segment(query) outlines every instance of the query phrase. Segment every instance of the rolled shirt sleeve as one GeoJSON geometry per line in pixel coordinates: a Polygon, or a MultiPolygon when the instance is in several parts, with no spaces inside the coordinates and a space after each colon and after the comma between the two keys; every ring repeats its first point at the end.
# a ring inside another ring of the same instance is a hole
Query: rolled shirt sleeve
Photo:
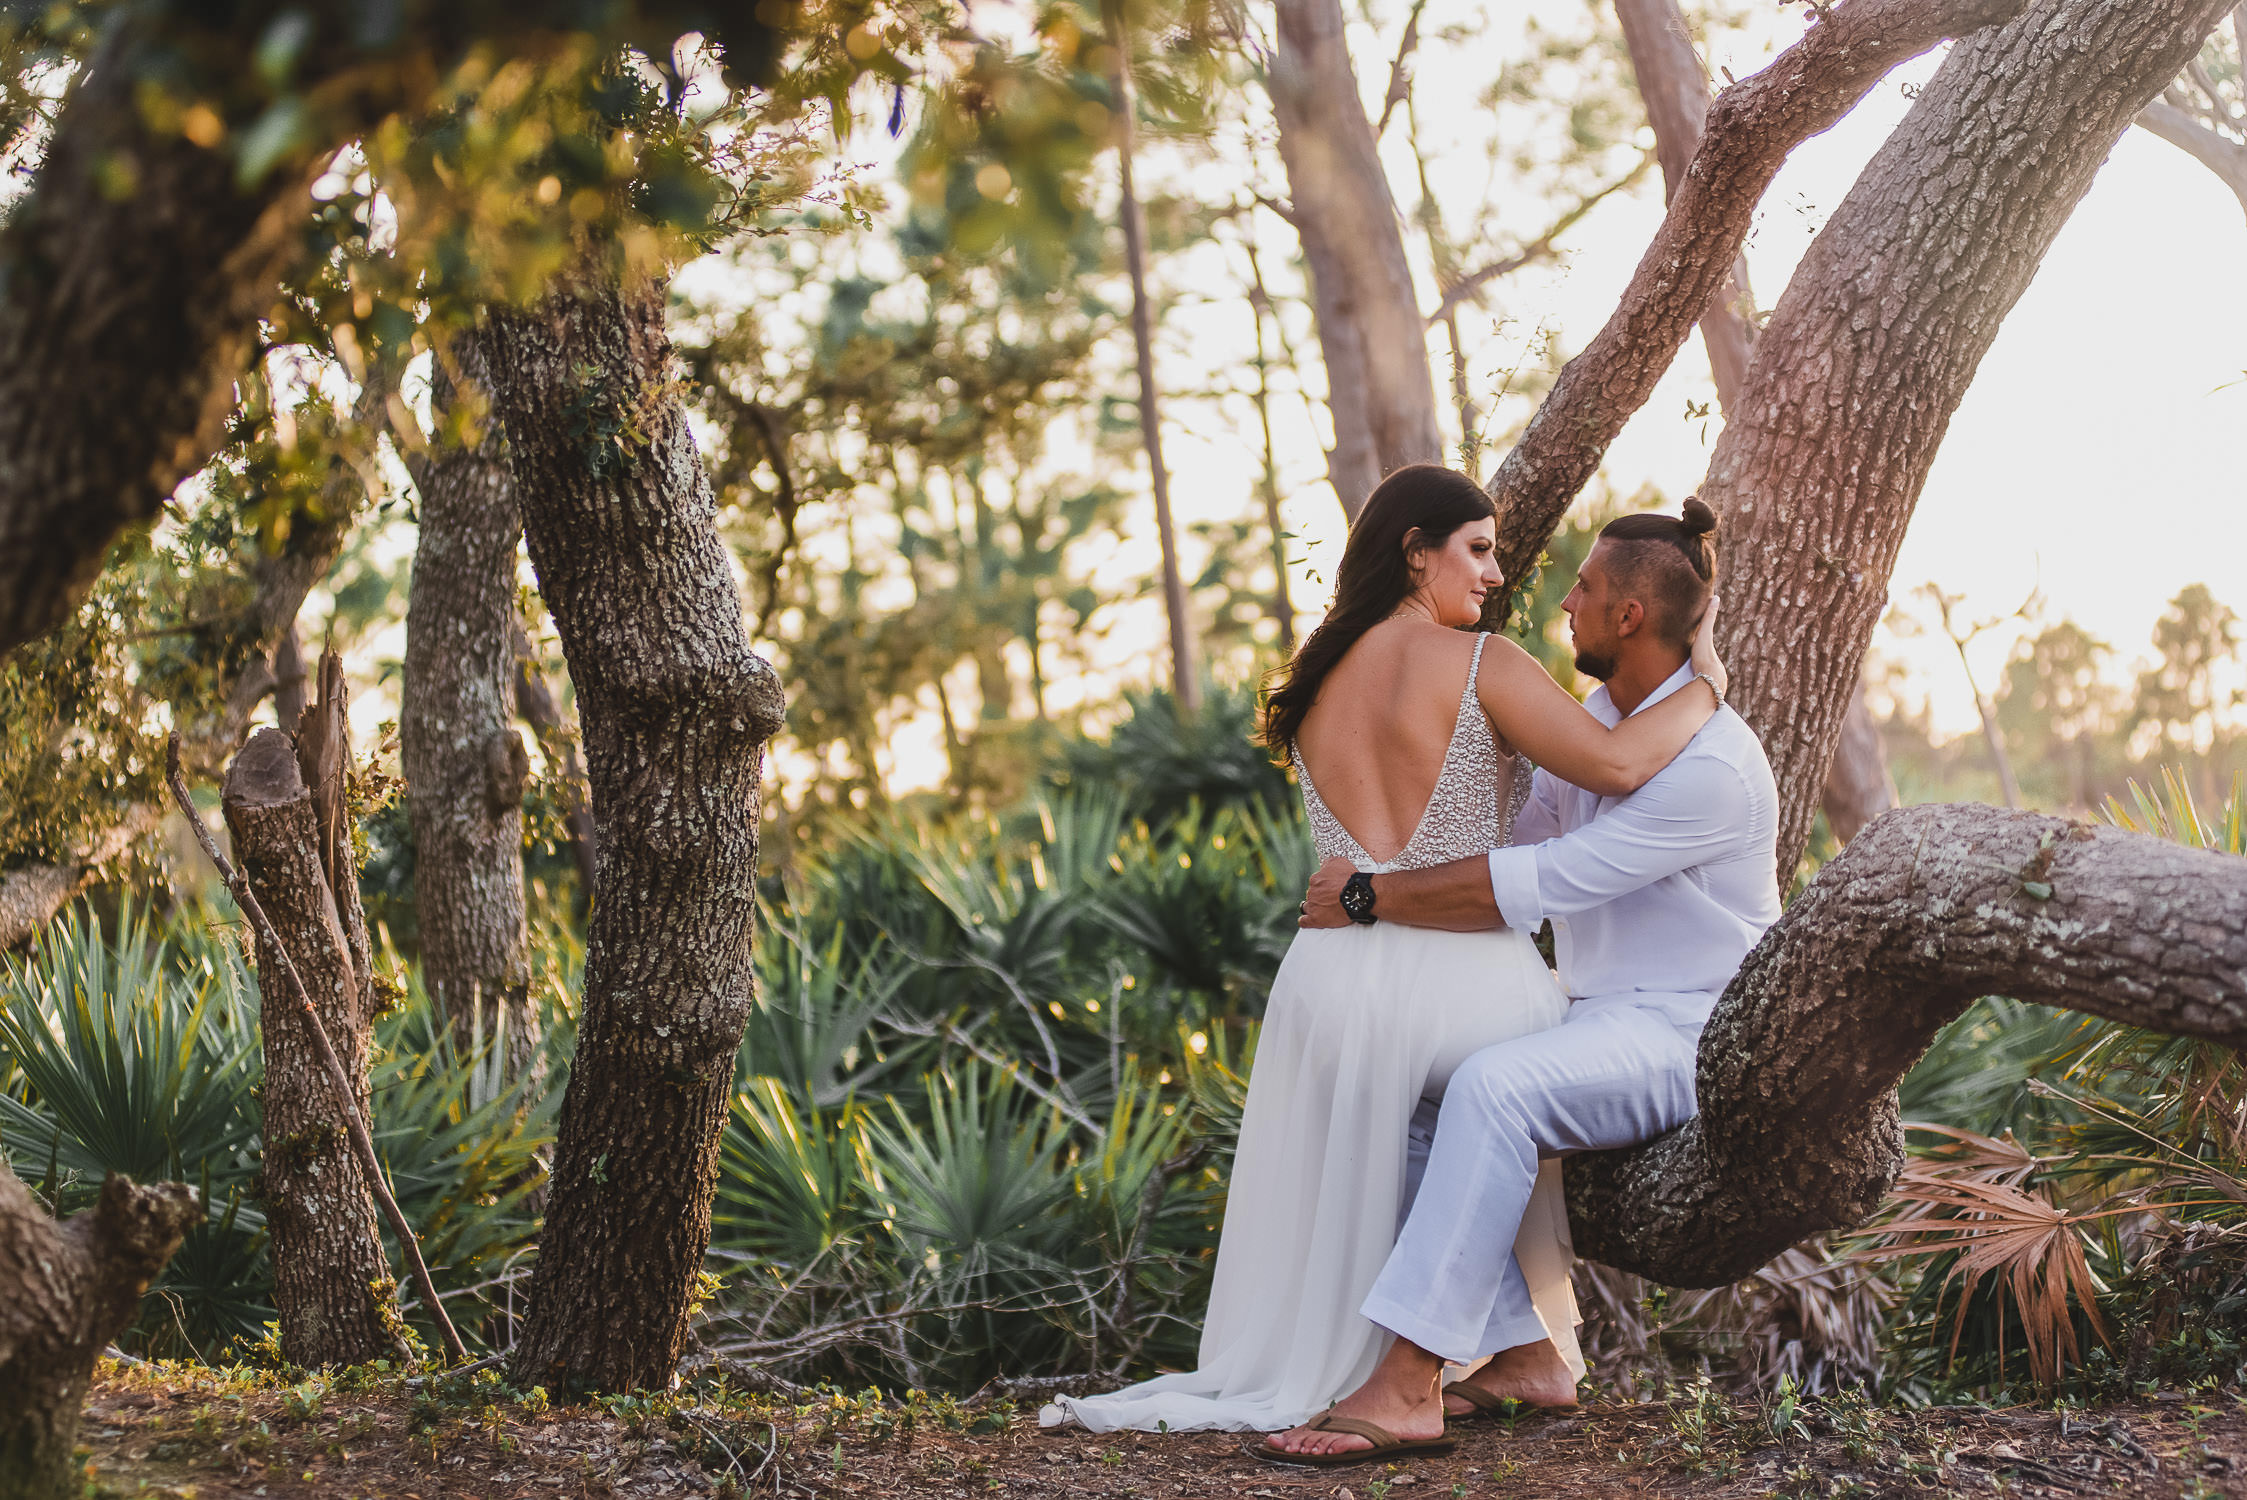
{"type": "Polygon", "coordinates": [[[1538,844],[1494,850],[1489,857],[1493,893],[1506,925],[1522,931],[1534,930],[1546,918],[1565,918],[1593,908],[1732,850],[1750,819],[1747,790],[1735,769],[1715,759],[1698,757],[1677,762],[1635,793],[1610,804],[1585,826],[1538,844]]]}

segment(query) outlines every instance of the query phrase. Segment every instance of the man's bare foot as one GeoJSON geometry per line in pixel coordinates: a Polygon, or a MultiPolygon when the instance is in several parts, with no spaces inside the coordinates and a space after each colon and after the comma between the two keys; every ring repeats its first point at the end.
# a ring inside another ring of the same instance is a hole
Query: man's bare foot
{"type": "MultiPolygon", "coordinates": [[[[1566,1407],[1576,1403],[1576,1379],[1550,1339],[1502,1351],[1462,1381],[1492,1396],[1540,1407],[1566,1407]]],[[[1443,1403],[1446,1414],[1459,1417],[1475,1410],[1465,1398],[1447,1394],[1443,1403]]]]}
{"type": "MultiPolygon", "coordinates": [[[[1439,1438],[1445,1429],[1443,1405],[1437,1396],[1436,1381],[1441,1372],[1441,1360],[1399,1339],[1366,1383],[1330,1408],[1334,1414],[1372,1422],[1404,1441],[1439,1438]]],[[[1368,1439],[1353,1433],[1316,1430],[1307,1424],[1272,1436],[1267,1441],[1273,1449],[1309,1455],[1361,1451],[1374,1446],[1368,1439]]]]}

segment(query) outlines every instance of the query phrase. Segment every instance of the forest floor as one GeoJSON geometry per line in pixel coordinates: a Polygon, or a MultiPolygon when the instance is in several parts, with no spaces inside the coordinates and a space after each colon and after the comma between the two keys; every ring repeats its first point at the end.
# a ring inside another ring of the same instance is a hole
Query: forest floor
{"type": "Polygon", "coordinates": [[[1852,1399],[1787,1407],[1734,1402],[1704,1390],[1654,1402],[1594,1402],[1574,1416],[1531,1415],[1513,1424],[1461,1427],[1459,1448],[1447,1457],[1334,1470],[1271,1466],[1247,1456],[1241,1434],[1041,1434],[1032,1411],[917,1397],[903,1404],[833,1397],[804,1404],[710,1388],[567,1408],[520,1396],[487,1374],[417,1388],[395,1375],[316,1376],[296,1382],[245,1370],[104,1362],[86,1408],[87,1497],[171,1496],[186,1500],[441,1500],[534,1497],[776,1496],[792,1500],[882,1500],[889,1496],[1079,1498],[1255,1497],[1259,1500],[1451,1500],[1484,1496],[1568,1500],[1650,1497],[2126,1496],[2133,1500],[2247,1497],[2247,1400],[2232,1392],[2169,1393],[2090,1411],[2033,1407],[1891,1410],[1852,1399]]]}

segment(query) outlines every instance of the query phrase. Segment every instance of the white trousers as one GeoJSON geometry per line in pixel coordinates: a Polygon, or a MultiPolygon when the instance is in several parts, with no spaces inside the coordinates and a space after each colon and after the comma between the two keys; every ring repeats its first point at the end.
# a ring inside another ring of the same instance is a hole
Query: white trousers
{"type": "Polygon", "coordinates": [[[1543,1156],[1627,1146],[1656,1137],[1693,1117],[1698,1027],[1681,1027],[1659,1010],[1604,1000],[1574,1005],[1562,1025],[1484,1048],[1453,1073],[1440,1103],[1424,1101],[1413,1123],[1406,1186],[1409,1206],[1396,1244],[1361,1311],[1368,1320],[1451,1362],[1462,1364],[1547,1337],[1512,1250],[1543,1156]]]}

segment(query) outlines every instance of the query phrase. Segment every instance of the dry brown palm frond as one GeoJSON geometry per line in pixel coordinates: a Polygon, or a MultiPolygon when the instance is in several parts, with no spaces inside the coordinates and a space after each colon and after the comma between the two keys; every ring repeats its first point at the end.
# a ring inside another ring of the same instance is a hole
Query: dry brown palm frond
{"type": "Polygon", "coordinates": [[[1904,1131],[1949,1137],[1949,1143],[1930,1148],[1905,1169],[1906,1177],[1921,1163],[1937,1168],[1941,1176],[2016,1186],[2034,1174],[2043,1161],[2014,1139],[2009,1131],[1998,1139],[1969,1130],[1940,1124],[1905,1122],[1904,1131]]]}
{"type": "MultiPolygon", "coordinates": [[[[2032,1378],[2049,1389],[2063,1368],[2081,1358],[2070,1306],[2081,1309],[2092,1332],[2102,1345],[2112,1342],[2095,1301],[2100,1288],[2089,1267],[2080,1226],[2099,1219],[2145,1211],[2136,1203],[2073,1214],[2014,1182],[1990,1180],[1974,1175],[1991,1167],[1923,1159],[1908,1163],[1892,1193],[1896,1199],[1935,1213],[1895,1219],[1882,1226],[1879,1244],[1855,1252],[1858,1259],[1875,1262],[1957,1253],[1944,1281],[1960,1283],[1960,1298],[1948,1355],[1954,1360],[1974,1290],[1990,1276],[2020,1317],[2032,1378]]],[[[2005,1360],[2003,1320],[1999,1328],[1999,1369],[2005,1360]]]]}

